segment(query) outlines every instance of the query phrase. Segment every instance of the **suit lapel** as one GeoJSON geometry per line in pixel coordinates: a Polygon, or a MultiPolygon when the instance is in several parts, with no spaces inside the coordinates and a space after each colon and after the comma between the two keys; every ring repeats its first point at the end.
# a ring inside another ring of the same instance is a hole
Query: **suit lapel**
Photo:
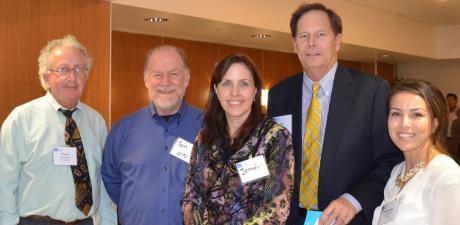
{"type": "Polygon", "coordinates": [[[298,205],[298,193],[300,182],[302,158],[302,141],[303,141],[301,129],[302,123],[302,97],[303,73],[299,74],[295,75],[295,78],[291,80],[292,82],[289,86],[288,84],[289,89],[285,91],[287,91],[286,99],[284,99],[286,108],[286,114],[292,114],[292,136],[294,152],[294,163],[295,175],[294,194],[292,199],[291,206],[293,209],[297,209],[298,205]]]}
{"type": "Polygon", "coordinates": [[[351,109],[355,91],[353,85],[353,79],[348,69],[343,67],[339,66],[336,71],[329,109],[326,128],[325,138],[323,144],[320,167],[320,171],[324,171],[331,165],[333,156],[335,153],[338,142],[346,130],[344,127],[351,109]]]}
{"type": "Polygon", "coordinates": [[[290,98],[285,101],[289,103],[289,111],[292,112],[292,126],[293,131],[292,136],[295,141],[294,146],[295,149],[300,149],[301,151],[297,151],[295,154],[296,157],[301,159],[302,155],[302,129],[302,91],[303,77],[303,73],[297,75],[292,89],[290,90],[290,94],[287,96],[290,98]]]}

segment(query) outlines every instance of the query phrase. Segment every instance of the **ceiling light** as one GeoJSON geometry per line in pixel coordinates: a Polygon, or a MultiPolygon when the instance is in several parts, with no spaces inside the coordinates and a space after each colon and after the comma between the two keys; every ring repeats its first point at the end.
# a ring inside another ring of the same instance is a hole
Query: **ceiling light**
{"type": "Polygon", "coordinates": [[[381,55],[381,58],[386,59],[392,58],[391,57],[391,55],[387,53],[385,53],[381,55]]]}
{"type": "Polygon", "coordinates": [[[267,34],[255,34],[250,36],[253,38],[258,38],[262,39],[271,38],[271,35],[267,34]]]}
{"type": "Polygon", "coordinates": [[[150,18],[146,18],[143,20],[147,22],[156,23],[167,22],[168,20],[167,18],[161,17],[152,17],[150,18]]]}

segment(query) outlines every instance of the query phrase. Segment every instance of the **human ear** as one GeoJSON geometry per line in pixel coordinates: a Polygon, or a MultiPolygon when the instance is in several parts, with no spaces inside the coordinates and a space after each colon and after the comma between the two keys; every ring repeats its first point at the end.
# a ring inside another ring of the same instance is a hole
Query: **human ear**
{"type": "Polygon", "coordinates": [[[439,124],[438,120],[436,117],[432,122],[432,132],[433,134],[436,130],[439,124]]]}

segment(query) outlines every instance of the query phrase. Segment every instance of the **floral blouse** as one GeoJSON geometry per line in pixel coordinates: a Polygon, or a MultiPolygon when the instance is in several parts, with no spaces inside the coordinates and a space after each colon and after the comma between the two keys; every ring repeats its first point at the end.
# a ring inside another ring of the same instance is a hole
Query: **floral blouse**
{"type": "Polygon", "coordinates": [[[225,160],[227,154],[222,147],[222,140],[214,140],[212,146],[206,146],[202,140],[200,133],[196,139],[190,163],[189,173],[186,180],[186,184],[182,207],[188,204],[192,206],[191,215],[191,224],[202,225],[213,224],[284,224],[288,216],[294,181],[294,164],[292,140],[288,130],[269,119],[263,119],[254,130],[246,143],[225,160]],[[270,175],[260,180],[242,184],[241,180],[236,169],[235,164],[253,157],[264,155],[270,175]]]}

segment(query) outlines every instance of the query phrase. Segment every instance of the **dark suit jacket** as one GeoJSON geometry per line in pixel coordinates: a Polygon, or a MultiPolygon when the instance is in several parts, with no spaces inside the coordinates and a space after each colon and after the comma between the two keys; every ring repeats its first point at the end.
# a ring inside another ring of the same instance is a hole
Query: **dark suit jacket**
{"type": "MultiPolygon", "coordinates": [[[[402,155],[390,140],[387,125],[387,101],[389,89],[387,82],[376,76],[359,72],[354,70],[339,66],[336,71],[328,114],[326,129],[323,145],[320,166],[318,197],[320,210],[324,210],[332,201],[345,193],[349,193],[357,199],[363,208],[350,224],[371,224],[374,209],[383,201],[383,190],[393,167],[402,160],[402,155]]],[[[287,224],[303,224],[303,219],[299,215],[299,187],[301,172],[302,150],[302,119],[301,114],[303,73],[299,73],[275,85],[269,92],[268,115],[272,117],[292,114],[292,133],[295,156],[295,184],[290,213],[287,224]]]]}
{"type": "Polygon", "coordinates": [[[449,151],[458,163],[460,163],[460,109],[457,109],[456,113],[457,115],[457,119],[452,122],[451,130],[452,136],[452,138],[448,139],[447,142],[447,146],[449,150],[449,151]]]}

